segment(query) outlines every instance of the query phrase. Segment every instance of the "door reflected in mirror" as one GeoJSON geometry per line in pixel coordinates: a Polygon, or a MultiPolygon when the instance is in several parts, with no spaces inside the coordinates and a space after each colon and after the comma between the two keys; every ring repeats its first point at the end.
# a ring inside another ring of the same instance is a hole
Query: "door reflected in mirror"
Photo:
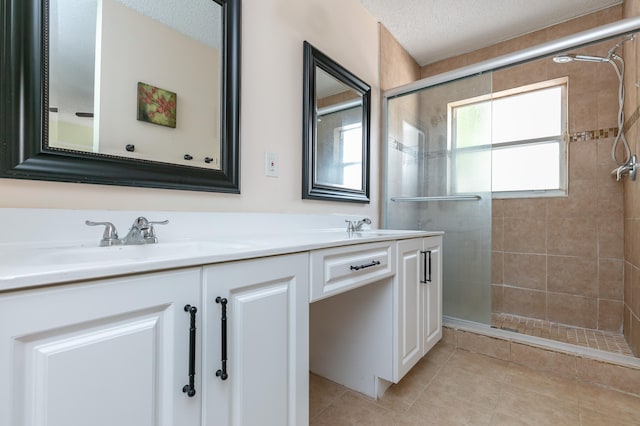
{"type": "Polygon", "coordinates": [[[113,0],[50,0],[49,39],[49,138],[42,143],[46,149],[78,152],[213,169],[221,169],[221,74],[222,6],[213,0],[191,0],[181,8],[175,8],[175,1],[113,0]],[[175,119],[175,128],[154,123],[153,116],[175,119]],[[138,119],[139,104],[146,109],[146,121],[138,119]],[[152,87],[141,95],[137,83],[144,83],[152,87]],[[175,93],[175,99],[169,99],[167,93],[175,93]]]}
{"type": "Polygon", "coordinates": [[[303,198],[355,202],[369,202],[369,146],[370,86],[305,41],[304,48],[305,63],[303,124],[304,130],[303,153],[303,198]]]}

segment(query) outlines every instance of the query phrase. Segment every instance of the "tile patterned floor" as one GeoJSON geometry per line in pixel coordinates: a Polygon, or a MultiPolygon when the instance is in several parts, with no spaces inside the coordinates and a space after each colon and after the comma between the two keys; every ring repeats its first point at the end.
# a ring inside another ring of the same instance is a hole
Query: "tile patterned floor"
{"type": "Polygon", "coordinates": [[[615,426],[640,425],[640,398],[593,385],[534,371],[512,363],[454,348],[441,342],[411,370],[399,384],[394,385],[377,401],[316,375],[310,375],[310,426],[375,425],[385,426],[430,425],[444,426],[453,425],[537,425],[615,426]]]}
{"type": "Polygon", "coordinates": [[[622,333],[608,332],[564,325],[558,323],[506,314],[492,314],[492,326],[498,328],[518,332],[524,334],[541,337],[572,344],[629,356],[634,356],[622,333]]]}

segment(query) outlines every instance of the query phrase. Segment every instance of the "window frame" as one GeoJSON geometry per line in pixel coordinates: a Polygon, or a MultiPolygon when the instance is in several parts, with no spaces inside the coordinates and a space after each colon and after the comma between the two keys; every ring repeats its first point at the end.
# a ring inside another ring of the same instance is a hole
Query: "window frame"
{"type": "MultiPolygon", "coordinates": [[[[508,89],[493,93],[479,96],[449,103],[447,112],[449,163],[450,179],[455,176],[456,154],[490,149],[493,155],[493,150],[506,149],[510,147],[527,146],[553,142],[558,143],[559,151],[559,188],[539,190],[530,189],[510,191],[493,191],[493,175],[491,187],[492,198],[498,199],[509,198],[568,197],[569,142],[568,131],[568,76],[553,79],[508,89]],[[491,141],[487,144],[461,148],[455,148],[455,130],[456,126],[455,109],[464,106],[485,102],[490,102],[494,100],[550,88],[561,87],[561,134],[541,138],[525,139],[496,143],[491,141]]],[[[455,191],[454,182],[451,182],[450,188],[455,191]]]]}
{"type": "MultiPolygon", "coordinates": [[[[347,162],[344,160],[345,144],[345,140],[344,136],[347,131],[360,130],[360,138],[361,140],[362,128],[362,123],[359,122],[343,125],[334,128],[334,144],[333,155],[334,153],[333,163],[335,167],[341,169],[342,180],[342,184],[334,184],[335,186],[350,189],[362,190],[361,182],[359,182],[361,186],[360,188],[355,188],[346,184],[346,180],[345,169],[350,166],[357,165],[363,166],[362,165],[361,161],[355,161],[347,162]]],[[[360,176],[362,173],[361,166],[360,168],[360,176]]],[[[362,157],[362,152],[360,152],[360,157],[362,157]]]]}

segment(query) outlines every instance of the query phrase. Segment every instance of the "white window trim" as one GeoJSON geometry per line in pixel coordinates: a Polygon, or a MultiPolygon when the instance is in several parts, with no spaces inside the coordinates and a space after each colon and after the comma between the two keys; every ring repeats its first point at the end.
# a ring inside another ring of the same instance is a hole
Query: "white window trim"
{"type": "MultiPolygon", "coordinates": [[[[556,135],[544,138],[520,140],[511,142],[503,142],[495,145],[500,147],[524,145],[547,141],[557,141],[561,144],[560,163],[559,189],[508,191],[491,191],[493,199],[522,198],[568,197],[569,142],[568,127],[568,92],[569,80],[566,76],[492,93],[449,103],[447,115],[447,146],[449,153],[448,169],[452,172],[454,151],[476,150],[487,149],[491,144],[471,147],[454,150],[453,143],[453,110],[458,107],[524,93],[558,86],[562,87],[561,126],[564,132],[560,135],[556,135]]],[[[447,187],[452,187],[450,181],[447,187]]]]}
{"type": "MultiPolygon", "coordinates": [[[[349,131],[358,129],[362,129],[362,123],[360,122],[349,124],[334,128],[334,135],[333,140],[334,146],[333,150],[334,156],[333,161],[335,165],[339,165],[344,183],[345,179],[345,169],[350,166],[359,164],[362,168],[363,163],[362,160],[362,152],[360,161],[346,162],[345,163],[344,158],[340,158],[344,151],[344,134],[349,131]]],[[[363,188],[346,185],[348,184],[340,184],[332,183],[333,186],[349,189],[360,190],[363,188]]]]}

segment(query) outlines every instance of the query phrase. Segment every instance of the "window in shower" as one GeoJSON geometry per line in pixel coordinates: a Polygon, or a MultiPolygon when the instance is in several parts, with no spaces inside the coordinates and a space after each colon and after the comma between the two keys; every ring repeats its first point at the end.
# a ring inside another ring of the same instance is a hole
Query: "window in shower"
{"type": "Polygon", "coordinates": [[[561,78],[494,93],[486,96],[468,99],[449,104],[449,148],[451,153],[452,181],[456,183],[455,191],[459,193],[473,192],[479,183],[462,178],[464,169],[477,167],[477,162],[486,160],[490,148],[492,170],[491,185],[493,196],[498,198],[519,197],[564,196],[566,192],[567,156],[566,151],[567,117],[567,78],[561,78]]]}

